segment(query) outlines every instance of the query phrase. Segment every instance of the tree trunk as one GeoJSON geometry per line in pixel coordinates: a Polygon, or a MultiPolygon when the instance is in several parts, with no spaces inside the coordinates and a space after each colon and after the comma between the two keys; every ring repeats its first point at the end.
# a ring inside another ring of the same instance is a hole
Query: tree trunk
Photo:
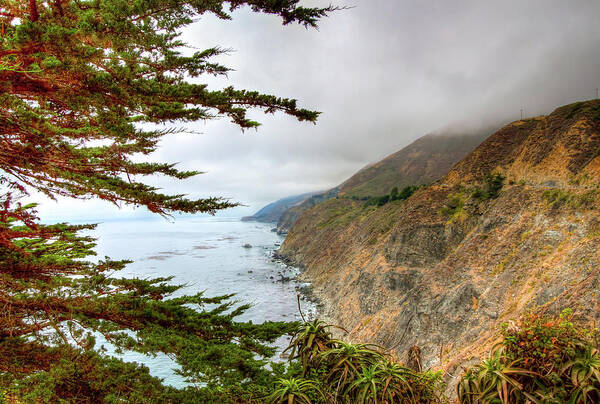
{"type": "Polygon", "coordinates": [[[29,0],[30,19],[32,22],[36,22],[39,18],[39,14],[37,6],[37,0],[29,0]]]}
{"type": "Polygon", "coordinates": [[[56,0],[54,3],[58,12],[60,16],[64,16],[64,13],[62,5],[62,0],[56,0]]]}

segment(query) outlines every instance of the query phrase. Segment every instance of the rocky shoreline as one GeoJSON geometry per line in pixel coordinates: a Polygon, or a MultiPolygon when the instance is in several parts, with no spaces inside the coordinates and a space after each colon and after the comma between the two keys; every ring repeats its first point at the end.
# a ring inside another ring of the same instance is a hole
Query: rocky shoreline
{"type": "Polygon", "coordinates": [[[325,303],[323,299],[319,297],[309,279],[303,276],[304,270],[304,265],[295,262],[281,253],[279,249],[277,249],[272,251],[272,260],[280,263],[286,267],[292,269],[291,276],[283,276],[278,280],[281,282],[296,282],[295,289],[297,291],[301,301],[308,303],[314,307],[314,309],[311,313],[312,317],[323,314],[325,307],[325,303]]]}
{"type": "MultiPolygon", "coordinates": [[[[323,302],[315,295],[313,287],[311,283],[303,279],[302,275],[303,267],[295,264],[285,256],[281,255],[278,249],[275,249],[270,252],[271,261],[281,264],[281,268],[277,273],[277,277],[270,276],[271,282],[284,283],[293,283],[301,302],[305,303],[301,308],[304,316],[307,320],[311,320],[320,315],[324,307],[323,302]]],[[[276,243],[274,247],[279,248],[279,243],[276,243]]]]}

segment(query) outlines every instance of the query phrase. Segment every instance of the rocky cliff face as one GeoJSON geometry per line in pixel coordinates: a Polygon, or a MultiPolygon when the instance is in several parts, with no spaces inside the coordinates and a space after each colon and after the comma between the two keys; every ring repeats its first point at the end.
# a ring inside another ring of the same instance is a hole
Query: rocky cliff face
{"type": "Polygon", "coordinates": [[[600,100],[563,106],[547,116],[512,123],[495,133],[455,166],[439,181],[418,191],[405,201],[395,201],[380,207],[364,207],[362,202],[346,198],[331,199],[310,209],[297,220],[281,248],[281,253],[304,268],[303,276],[313,282],[317,296],[324,300],[326,317],[350,331],[349,339],[376,343],[395,350],[401,357],[412,344],[421,347],[424,366],[444,368],[450,376],[458,374],[458,365],[485,354],[495,341],[499,324],[516,318],[525,311],[556,312],[569,306],[584,319],[600,321],[600,100]]]}

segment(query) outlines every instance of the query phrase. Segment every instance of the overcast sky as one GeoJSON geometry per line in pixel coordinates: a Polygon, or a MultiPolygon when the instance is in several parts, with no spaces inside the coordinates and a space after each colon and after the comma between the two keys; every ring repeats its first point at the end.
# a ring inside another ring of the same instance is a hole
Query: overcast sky
{"type": "MultiPolygon", "coordinates": [[[[221,21],[206,15],[184,32],[184,39],[196,48],[219,46],[235,50],[218,60],[234,69],[226,80],[207,80],[214,89],[230,85],[298,99],[300,106],[323,111],[317,125],[301,123],[282,115],[251,114],[263,124],[257,131],[242,132],[226,120],[196,123],[188,127],[202,134],[181,134],[164,138],[155,160],[180,163],[179,168],[207,171],[203,175],[184,181],[149,180],[172,192],[184,192],[193,197],[224,196],[248,206],[228,212],[232,215],[250,214],[271,201],[289,195],[330,188],[340,183],[362,167],[400,149],[422,135],[450,126],[473,127],[518,119],[522,107],[526,116],[544,114],[563,104],[593,98],[600,83],[600,0],[460,1],[340,0],[339,5],[355,6],[322,20],[318,31],[295,26],[282,26],[276,17],[253,14],[247,9],[235,11],[233,21],[221,21]]],[[[99,201],[78,202],[62,200],[42,203],[40,213],[47,219],[80,219],[95,220],[146,214],[143,210],[118,209],[99,201]]],[[[328,5],[317,0],[305,1],[305,5],[328,5]]]]}

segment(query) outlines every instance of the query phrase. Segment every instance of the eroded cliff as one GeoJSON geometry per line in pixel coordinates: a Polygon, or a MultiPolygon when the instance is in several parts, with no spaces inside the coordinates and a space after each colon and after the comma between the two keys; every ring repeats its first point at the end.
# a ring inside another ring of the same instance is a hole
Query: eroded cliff
{"type": "Polygon", "coordinates": [[[421,347],[424,367],[440,367],[455,375],[459,364],[484,355],[495,341],[500,323],[515,319],[527,309],[553,313],[569,306],[585,320],[599,320],[600,254],[600,100],[563,106],[547,116],[512,123],[495,133],[455,166],[439,181],[418,191],[406,200],[392,202],[380,207],[365,207],[363,202],[341,197],[324,202],[305,212],[294,225],[281,248],[281,253],[304,268],[303,276],[314,284],[316,295],[324,301],[326,317],[350,330],[349,339],[376,343],[395,350],[401,357],[412,344],[421,347]]]}

